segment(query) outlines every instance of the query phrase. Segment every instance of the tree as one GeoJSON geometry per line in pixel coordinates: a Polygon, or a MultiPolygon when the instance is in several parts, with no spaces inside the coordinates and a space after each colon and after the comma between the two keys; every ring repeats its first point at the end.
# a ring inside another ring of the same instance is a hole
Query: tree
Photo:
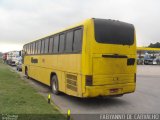
{"type": "Polygon", "coordinates": [[[153,43],[149,43],[151,44],[147,47],[156,48],[160,48],[160,43],[158,42],[154,44],[153,43]]]}

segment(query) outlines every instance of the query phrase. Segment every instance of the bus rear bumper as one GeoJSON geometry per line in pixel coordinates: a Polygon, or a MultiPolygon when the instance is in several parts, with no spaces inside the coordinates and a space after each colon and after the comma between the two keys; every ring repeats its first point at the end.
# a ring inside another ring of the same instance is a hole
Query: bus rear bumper
{"type": "Polygon", "coordinates": [[[105,96],[112,96],[121,95],[134,92],[135,90],[135,83],[128,83],[124,84],[119,84],[111,85],[95,86],[86,86],[86,90],[84,94],[83,93],[83,97],[90,97],[105,96]]]}

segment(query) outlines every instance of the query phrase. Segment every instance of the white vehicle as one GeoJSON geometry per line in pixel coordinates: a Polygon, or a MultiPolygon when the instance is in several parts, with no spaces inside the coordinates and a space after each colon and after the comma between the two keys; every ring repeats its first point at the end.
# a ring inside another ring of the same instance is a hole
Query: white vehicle
{"type": "Polygon", "coordinates": [[[160,65],[160,56],[155,56],[157,57],[153,60],[153,64],[160,65]]]}
{"type": "Polygon", "coordinates": [[[8,64],[14,66],[18,63],[20,55],[20,51],[12,51],[8,52],[7,58],[8,64]]]}
{"type": "Polygon", "coordinates": [[[153,65],[157,65],[157,59],[153,59],[153,65]]]}
{"type": "Polygon", "coordinates": [[[11,54],[10,56],[11,52],[7,52],[7,64],[9,64],[11,60],[11,54]]]}

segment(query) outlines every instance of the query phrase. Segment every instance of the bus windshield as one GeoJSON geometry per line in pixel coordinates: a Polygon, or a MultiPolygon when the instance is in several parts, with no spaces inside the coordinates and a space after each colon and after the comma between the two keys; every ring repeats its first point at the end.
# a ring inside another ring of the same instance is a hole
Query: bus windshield
{"type": "Polygon", "coordinates": [[[134,26],[131,24],[126,23],[118,21],[113,20],[99,19],[94,19],[94,24],[95,38],[98,43],[113,44],[131,45],[134,43],[134,26]]]}

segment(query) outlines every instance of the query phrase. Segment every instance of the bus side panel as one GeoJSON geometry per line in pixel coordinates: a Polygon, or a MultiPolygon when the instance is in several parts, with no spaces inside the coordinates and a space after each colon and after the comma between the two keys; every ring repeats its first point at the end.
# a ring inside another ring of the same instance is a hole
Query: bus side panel
{"type": "Polygon", "coordinates": [[[65,82],[66,88],[66,92],[68,95],[79,96],[77,97],[82,97],[82,89],[81,85],[82,87],[82,82],[81,75],[80,74],[70,73],[66,72],[65,76],[66,80],[66,84],[65,82]]]}
{"type": "Polygon", "coordinates": [[[82,93],[81,88],[82,90],[81,83],[81,54],[62,54],[58,55],[39,55],[29,56],[25,56],[25,62],[24,60],[25,65],[28,69],[28,73],[30,77],[47,85],[50,86],[50,82],[51,76],[52,73],[57,75],[59,84],[59,90],[70,95],[79,96],[81,96],[82,93]],[[70,75],[76,74],[77,79],[76,80],[76,85],[77,89],[76,92],[70,87],[68,88],[66,83],[66,76],[67,74],[70,75]],[[32,59],[39,61],[36,63],[32,63],[31,60],[32,59]]]}
{"type": "Polygon", "coordinates": [[[61,79],[59,79],[59,85],[60,91],[63,90],[63,92],[67,93],[67,94],[75,96],[79,96],[81,93],[81,83],[80,85],[81,79],[80,75],[81,71],[81,54],[65,54],[67,55],[63,54],[65,55],[58,55],[57,59],[58,63],[56,67],[57,69],[62,70],[61,73],[62,73],[61,75],[61,79]]]}

